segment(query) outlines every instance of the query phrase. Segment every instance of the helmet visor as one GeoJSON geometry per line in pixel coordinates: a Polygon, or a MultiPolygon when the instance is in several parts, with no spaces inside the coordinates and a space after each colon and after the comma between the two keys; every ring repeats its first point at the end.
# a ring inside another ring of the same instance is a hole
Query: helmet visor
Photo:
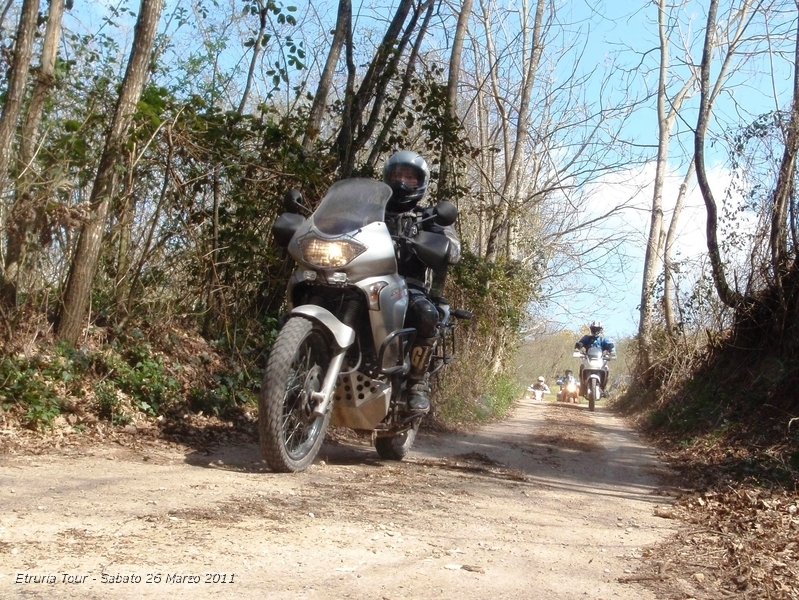
{"type": "Polygon", "coordinates": [[[414,189],[420,185],[423,181],[424,176],[421,170],[411,165],[394,165],[389,171],[387,175],[386,182],[390,185],[400,185],[410,189],[414,189]]]}

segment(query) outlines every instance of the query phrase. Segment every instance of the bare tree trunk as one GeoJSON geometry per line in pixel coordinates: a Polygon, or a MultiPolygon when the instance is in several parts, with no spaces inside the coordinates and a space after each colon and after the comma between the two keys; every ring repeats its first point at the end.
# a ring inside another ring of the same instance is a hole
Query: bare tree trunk
{"type": "MultiPolygon", "coordinates": [[[[650,375],[650,368],[654,359],[652,343],[652,316],[654,304],[654,291],[660,256],[664,251],[663,262],[668,279],[670,275],[670,268],[665,266],[670,259],[668,254],[671,250],[681,209],[676,207],[672,217],[669,233],[663,232],[663,195],[669,155],[669,148],[674,122],[685,100],[692,92],[696,79],[694,71],[673,98],[667,98],[667,82],[669,74],[669,50],[670,42],[666,31],[667,13],[667,5],[665,0],[659,0],[658,9],[658,22],[660,55],[657,99],[658,137],[658,147],[649,233],[645,258],[642,281],[638,338],[639,344],[639,372],[647,383],[650,375]]],[[[671,298],[667,297],[663,302],[671,307],[671,298]]],[[[694,171],[692,162],[687,178],[694,171]]],[[[671,317],[673,322],[673,311],[671,317]]]]}
{"type": "Polygon", "coordinates": [[[43,42],[40,67],[28,109],[22,124],[19,156],[22,170],[15,194],[15,200],[10,212],[11,222],[7,230],[7,251],[5,259],[5,284],[2,296],[4,305],[9,308],[16,304],[19,275],[19,271],[24,260],[26,243],[30,229],[35,221],[39,208],[32,195],[34,177],[32,164],[45,102],[55,84],[55,63],[60,36],[64,6],[64,0],[51,0],[48,13],[47,25],[43,42]]]}
{"type": "MultiPolygon", "coordinates": [[[[723,66],[714,90],[710,90],[710,76],[718,7],[718,0],[710,0],[699,76],[700,90],[700,104],[694,138],[694,155],[698,185],[705,204],[707,216],[706,229],[707,245],[712,274],[717,292],[722,302],[731,307],[740,306],[742,299],[740,293],[731,288],[727,280],[718,242],[718,208],[708,180],[705,166],[704,143],[710,117],[712,102],[716,95],[726,70],[723,66]]],[[[728,57],[732,55],[732,49],[729,50],[728,57]]],[[[742,17],[739,22],[744,23],[742,17]]]]}
{"type": "Polygon", "coordinates": [[[668,334],[675,339],[677,335],[677,325],[674,310],[674,287],[672,261],[674,242],[676,238],[677,225],[682,211],[687,193],[688,184],[694,173],[694,163],[692,159],[685,176],[680,186],[679,192],[666,237],[664,252],[664,315],[668,334]]]}
{"type": "MultiPolygon", "coordinates": [[[[401,85],[392,109],[384,120],[381,129],[374,142],[366,164],[371,167],[375,166],[380,155],[384,150],[384,145],[394,123],[401,112],[411,86],[417,58],[430,21],[433,15],[435,4],[429,1],[424,19],[408,59],[401,85]]],[[[373,112],[365,131],[371,132],[378,116],[378,112],[373,112]]]]}
{"type": "Polygon", "coordinates": [[[381,44],[363,78],[357,92],[354,91],[355,65],[352,55],[352,35],[350,30],[347,41],[348,84],[342,118],[342,126],[336,144],[336,148],[342,177],[347,177],[352,173],[357,152],[365,145],[373,131],[384,100],[385,91],[393,75],[396,71],[399,60],[408,44],[411,32],[418,18],[419,12],[427,8],[427,4],[414,10],[410,22],[401,39],[400,36],[409,13],[415,8],[413,0],[401,0],[381,44]],[[372,102],[369,114],[364,125],[364,117],[367,113],[367,105],[372,102]]]}
{"type": "MultiPolygon", "coordinates": [[[[33,42],[37,24],[39,0],[23,0],[15,43],[14,53],[9,73],[4,105],[0,114],[0,188],[5,185],[14,145],[13,141],[21,110],[32,53],[33,42]]],[[[12,211],[6,224],[7,235],[9,242],[4,263],[4,269],[0,291],[0,307],[9,308],[16,304],[16,270],[24,236],[24,226],[16,223],[23,218],[17,211],[12,211]],[[11,273],[6,266],[11,265],[11,273]]]]}
{"type": "MultiPolygon", "coordinates": [[[[130,278],[130,273],[132,262],[132,232],[136,203],[134,193],[134,183],[135,171],[132,167],[125,174],[125,182],[122,188],[122,193],[115,208],[116,218],[116,233],[111,236],[117,238],[117,252],[115,282],[115,307],[116,317],[127,315],[130,278]]],[[[135,143],[129,154],[127,164],[134,165],[136,150],[135,143]]]]}
{"type": "Polygon", "coordinates": [[[327,59],[321,76],[310,112],[302,145],[305,150],[309,150],[319,135],[321,124],[334,74],[347,33],[351,29],[352,11],[352,5],[350,0],[340,0],[338,10],[336,26],[327,59]]]}
{"type": "Polygon", "coordinates": [[[473,0],[463,0],[457,23],[450,57],[447,90],[447,112],[448,122],[443,134],[441,151],[439,181],[439,191],[449,191],[455,184],[451,153],[451,148],[455,134],[455,124],[459,122],[458,115],[458,89],[462,59],[464,40],[472,10],[473,0]]]}
{"type": "Polygon", "coordinates": [[[245,84],[245,88],[242,95],[237,111],[238,115],[242,115],[248,99],[254,75],[255,68],[257,64],[257,60],[260,55],[264,33],[266,28],[267,20],[267,8],[261,0],[258,0],[259,14],[259,28],[254,40],[253,51],[245,84]]]}
{"type": "MultiPolygon", "coordinates": [[[[521,84],[521,93],[515,126],[515,140],[512,150],[510,144],[506,141],[505,176],[501,196],[504,205],[496,217],[488,241],[486,256],[492,261],[498,254],[500,240],[505,240],[504,253],[507,257],[512,253],[508,241],[513,238],[511,230],[514,213],[514,200],[520,196],[522,174],[521,169],[525,144],[529,136],[528,129],[530,108],[529,104],[543,48],[541,40],[543,17],[546,0],[538,0],[532,30],[532,38],[527,49],[528,55],[523,66],[523,80],[521,84]]],[[[526,37],[530,31],[523,25],[522,34],[526,37]]],[[[495,76],[493,85],[495,90],[499,88],[495,76]]],[[[526,7],[526,0],[522,5],[526,7]]]]}
{"type": "Polygon", "coordinates": [[[668,157],[668,152],[671,124],[667,114],[666,103],[666,85],[668,70],[668,56],[669,44],[666,34],[666,25],[665,0],[660,0],[658,7],[658,21],[660,56],[658,90],[657,94],[658,146],[652,204],[651,208],[649,233],[644,263],[642,287],[640,306],[639,329],[640,373],[648,380],[653,357],[652,342],[652,324],[653,296],[658,260],[658,251],[663,219],[663,189],[668,157]]]}
{"type": "Polygon", "coordinates": [[[28,168],[34,157],[34,150],[37,140],[45,103],[55,84],[55,66],[58,48],[60,42],[64,7],[64,0],[50,0],[45,35],[42,47],[41,64],[25,119],[23,123],[20,148],[20,158],[24,167],[28,168]]]}
{"type": "Polygon", "coordinates": [[[775,189],[771,217],[770,238],[771,262],[776,284],[781,287],[781,281],[787,267],[787,226],[788,206],[794,187],[794,179],[796,171],[796,157],[799,138],[799,65],[799,30],[797,33],[794,61],[794,79],[792,107],[784,149],[775,189]]]}
{"type": "Polygon", "coordinates": [[[121,151],[147,78],[149,64],[162,7],[164,0],[141,0],[140,8],[134,33],[133,45],[110,130],[108,134],[90,198],[90,206],[94,217],[83,226],[67,282],[58,323],[58,335],[61,340],[74,345],[82,331],[88,310],[92,286],[102,247],[103,234],[110,203],[114,196],[117,179],[117,162],[122,155],[121,151]]]}
{"type": "Polygon", "coordinates": [[[13,149],[13,138],[21,111],[30,63],[38,16],[39,0],[23,0],[19,24],[17,30],[13,58],[9,74],[5,100],[0,118],[0,184],[4,184],[6,178],[13,149]]]}

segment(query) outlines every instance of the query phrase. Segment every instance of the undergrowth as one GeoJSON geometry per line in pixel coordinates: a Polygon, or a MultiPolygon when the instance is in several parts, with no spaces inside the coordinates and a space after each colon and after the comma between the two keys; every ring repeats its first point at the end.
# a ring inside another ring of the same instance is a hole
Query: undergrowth
{"type": "Polygon", "coordinates": [[[799,398],[796,392],[799,381],[799,365],[783,357],[770,355],[762,351],[747,351],[721,346],[702,349],[689,358],[684,354],[661,357],[657,366],[661,372],[653,387],[645,389],[637,381],[614,405],[623,411],[635,415],[645,432],[660,443],[680,452],[696,476],[707,481],[721,477],[768,486],[774,484],[791,488],[799,484],[799,398]]]}
{"type": "Polygon", "coordinates": [[[456,386],[448,386],[439,393],[434,396],[434,418],[439,423],[452,426],[464,425],[473,426],[493,421],[507,414],[516,400],[523,394],[523,388],[511,375],[500,375],[493,378],[486,390],[482,393],[475,395],[466,394],[456,386]]]}
{"type": "Polygon", "coordinates": [[[254,364],[247,369],[226,360],[209,344],[198,337],[173,332],[157,345],[135,328],[131,334],[121,335],[77,349],[62,345],[40,345],[36,355],[30,357],[20,354],[0,359],[0,405],[5,413],[33,429],[52,426],[59,414],[68,417],[71,423],[79,424],[98,419],[121,425],[147,417],[172,417],[188,410],[225,418],[233,418],[245,405],[254,405],[260,382],[261,372],[254,364]]]}

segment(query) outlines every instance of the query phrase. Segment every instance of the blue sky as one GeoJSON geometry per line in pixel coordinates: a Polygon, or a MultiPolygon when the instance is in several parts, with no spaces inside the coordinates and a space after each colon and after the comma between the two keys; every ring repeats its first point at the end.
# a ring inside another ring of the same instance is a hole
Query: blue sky
{"type": "MultiPolygon", "coordinates": [[[[629,232],[629,237],[619,250],[626,258],[604,273],[602,279],[584,274],[585,290],[572,296],[566,306],[550,307],[548,315],[572,330],[593,319],[602,320],[608,335],[617,338],[635,334],[637,330],[644,254],[649,225],[654,169],[653,163],[641,170],[635,169],[602,182],[598,194],[608,206],[621,197],[632,197],[634,206],[606,223],[608,233],[629,232]]],[[[573,19],[585,28],[590,19],[591,31],[586,56],[592,60],[586,63],[585,69],[615,60],[619,66],[619,81],[626,80],[630,83],[629,91],[634,95],[656,82],[657,73],[653,70],[659,57],[657,52],[644,53],[657,47],[656,5],[652,2],[638,5],[612,1],[601,3],[581,1],[572,4],[573,19]]],[[[761,53],[734,76],[734,87],[719,97],[712,126],[716,134],[748,122],[755,116],[783,106],[774,100],[775,93],[784,103],[790,90],[792,71],[790,57],[774,51],[761,53]]],[[[667,228],[687,159],[693,152],[692,128],[696,121],[697,93],[686,105],[683,119],[677,122],[671,146],[670,168],[672,172],[664,196],[665,222],[667,228]]],[[[687,204],[680,221],[677,258],[699,262],[706,253],[704,204],[693,179],[690,185],[687,204]]],[[[621,133],[642,146],[650,145],[654,156],[658,125],[654,101],[643,104],[621,133]]],[[[687,2],[681,15],[685,37],[692,40],[692,59],[697,63],[701,57],[701,37],[705,24],[705,2],[687,2]]],[[[708,166],[717,199],[723,198],[730,175],[727,166],[726,146],[710,137],[708,166]]],[[[780,17],[771,32],[775,40],[794,27],[795,8],[780,17]]],[[[676,66],[683,56],[678,48],[672,48],[670,53],[672,64],[676,66]]],[[[689,290],[696,273],[687,273],[682,280],[682,288],[689,290]]],[[[763,33],[763,24],[755,21],[756,32],[763,33]]],[[[729,3],[722,2],[720,14],[729,3]]],[[[687,73],[687,67],[677,69],[683,74],[687,73]]],[[[785,49],[791,52],[793,41],[785,49]]]]}

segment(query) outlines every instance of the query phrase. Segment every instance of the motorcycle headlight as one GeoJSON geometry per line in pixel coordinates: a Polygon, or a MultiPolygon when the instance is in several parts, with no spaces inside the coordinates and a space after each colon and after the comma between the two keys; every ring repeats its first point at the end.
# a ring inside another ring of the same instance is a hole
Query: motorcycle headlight
{"type": "Polygon", "coordinates": [[[304,262],[322,268],[339,268],[344,266],[366,250],[366,246],[350,238],[323,239],[312,234],[298,240],[299,249],[304,262]]]}

